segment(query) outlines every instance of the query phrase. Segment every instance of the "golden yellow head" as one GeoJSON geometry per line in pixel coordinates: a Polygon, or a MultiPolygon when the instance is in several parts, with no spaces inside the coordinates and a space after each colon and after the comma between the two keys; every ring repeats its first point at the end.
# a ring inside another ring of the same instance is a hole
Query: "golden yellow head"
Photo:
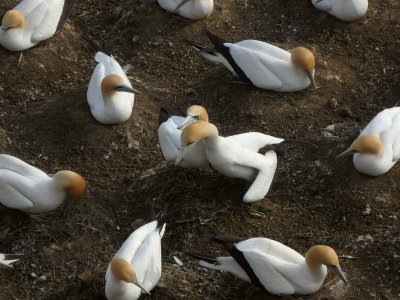
{"type": "Polygon", "coordinates": [[[312,247],[306,252],[305,259],[308,266],[313,269],[314,268],[318,267],[323,264],[324,265],[328,265],[339,266],[339,261],[338,257],[336,253],[331,247],[323,245],[317,245],[312,247]]]}
{"type": "Polygon", "coordinates": [[[384,150],[384,145],[381,140],[378,136],[370,135],[364,135],[359,137],[355,140],[351,146],[351,150],[359,152],[365,154],[379,154],[379,155],[383,154],[384,150]]]}
{"type": "Polygon", "coordinates": [[[124,260],[126,259],[116,257],[112,259],[111,264],[111,271],[114,276],[118,279],[128,283],[136,284],[137,282],[137,276],[135,271],[128,261],[124,260]]]}
{"type": "Polygon", "coordinates": [[[84,195],[85,191],[86,193],[87,184],[84,178],[80,175],[76,173],[71,171],[63,170],[64,171],[60,171],[55,174],[53,179],[73,198],[78,198],[84,195]]]}
{"type": "Polygon", "coordinates": [[[124,81],[122,77],[118,75],[114,74],[110,74],[103,78],[102,82],[101,83],[101,90],[103,95],[108,95],[113,92],[120,86],[124,85],[124,81]]]}
{"type": "Polygon", "coordinates": [[[21,27],[23,26],[25,21],[25,17],[23,13],[19,11],[15,10],[8,10],[3,17],[2,22],[2,26],[4,29],[8,29],[21,27]]]}
{"type": "Polygon", "coordinates": [[[191,105],[187,110],[187,115],[190,116],[198,117],[198,120],[202,121],[209,122],[209,119],[208,114],[205,108],[201,106],[197,105],[191,105]]]}
{"type": "Polygon", "coordinates": [[[291,53],[291,60],[294,65],[308,72],[309,73],[313,73],[315,68],[315,58],[312,52],[306,48],[302,47],[298,47],[294,49],[293,49],[291,53]]]}
{"type": "Polygon", "coordinates": [[[182,146],[186,146],[190,144],[194,143],[204,138],[211,136],[218,136],[218,130],[215,125],[212,124],[207,122],[201,121],[194,123],[184,129],[181,134],[181,142],[182,146]]]}

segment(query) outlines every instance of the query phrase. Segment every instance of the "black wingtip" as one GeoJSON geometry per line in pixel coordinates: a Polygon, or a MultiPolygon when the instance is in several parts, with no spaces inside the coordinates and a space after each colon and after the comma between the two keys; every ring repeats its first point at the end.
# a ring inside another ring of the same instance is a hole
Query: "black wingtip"
{"type": "Polygon", "coordinates": [[[199,260],[205,261],[205,262],[216,265],[219,264],[217,260],[216,261],[216,257],[209,255],[194,251],[186,251],[185,254],[199,260]]]}
{"type": "Polygon", "coordinates": [[[162,107],[161,106],[159,113],[159,126],[165,122],[170,118],[170,114],[167,109],[166,109],[162,107]]]}
{"type": "Polygon", "coordinates": [[[175,217],[180,211],[182,209],[178,208],[172,208],[171,210],[165,211],[160,212],[157,216],[156,219],[158,222],[158,227],[161,227],[167,222],[171,219],[175,217]]]}
{"type": "Polygon", "coordinates": [[[4,259],[7,260],[12,260],[25,258],[27,256],[24,254],[4,254],[4,259]]]}
{"type": "Polygon", "coordinates": [[[202,45],[192,41],[185,39],[184,41],[194,48],[195,49],[199,51],[206,49],[206,47],[202,45]]]}
{"type": "Polygon", "coordinates": [[[220,46],[224,46],[223,45],[226,41],[212,33],[208,30],[206,28],[204,31],[208,38],[217,49],[219,49],[220,46]]]}

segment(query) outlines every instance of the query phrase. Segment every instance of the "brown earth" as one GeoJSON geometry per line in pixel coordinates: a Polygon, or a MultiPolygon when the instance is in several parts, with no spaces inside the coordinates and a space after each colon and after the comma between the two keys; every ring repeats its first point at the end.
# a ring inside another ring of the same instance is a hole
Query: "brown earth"
{"type": "MultiPolygon", "coordinates": [[[[42,216],[32,216],[0,207],[0,236],[6,234],[18,239],[0,245],[0,252],[27,253],[27,258],[16,264],[14,269],[0,272],[0,299],[104,299],[104,274],[109,261],[125,239],[139,224],[136,219],[141,216],[143,203],[150,201],[159,209],[178,206],[185,207],[176,221],[170,223],[163,241],[163,276],[152,294],[152,299],[276,299],[229,274],[204,270],[183,253],[189,249],[222,254],[222,250],[207,243],[208,231],[198,218],[209,219],[219,230],[245,237],[264,236],[280,241],[304,254],[312,244],[329,244],[341,255],[354,257],[340,262],[351,285],[343,286],[332,274],[327,278],[325,286],[313,296],[283,298],[288,299],[398,299],[400,295],[400,233],[399,226],[400,166],[396,166],[384,176],[372,178],[359,174],[348,160],[334,160],[335,156],[348,146],[353,136],[384,108],[395,106],[400,95],[400,4],[394,0],[372,0],[366,17],[350,24],[343,23],[313,7],[309,0],[217,0],[214,13],[206,20],[194,22],[169,14],[155,6],[138,0],[122,1],[87,0],[78,2],[67,24],[55,37],[21,54],[0,49],[0,150],[18,157],[52,174],[61,169],[70,169],[81,173],[89,183],[89,191],[83,199],[69,202],[53,213],[42,216]],[[247,183],[208,172],[178,169],[163,162],[157,143],[157,119],[159,106],[167,107],[175,113],[183,114],[188,106],[195,103],[204,105],[223,136],[252,130],[287,138],[299,138],[313,141],[305,146],[290,148],[281,160],[272,189],[264,200],[252,205],[244,205],[241,201],[247,183]],[[251,38],[267,41],[288,49],[303,45],[313,50],[317,57],[316,78],[319,89],[285,94],[259,90],[241,83],[222,66],[211,63],[198,56],[183,40],[188,39],[207,43],[203,33],[204,27],[232,42],[251,38]],[[97,45],[110,49],[122,66],[132,65],[128,73],[134,86],[144,92],[137,99],[131,120],[118,126],[102,126],[92,118],[86,100],[86,88],[95,65],[94,56],[97,45]],[[333,123],[333,137],[322,137],[322,130],[333,123]],[[185,265],[177,267],[172,256],[180,258],[185,265]]],[[[16,1],[3,0],[0,4],[1,13],[14,6],[16,1]]]]}

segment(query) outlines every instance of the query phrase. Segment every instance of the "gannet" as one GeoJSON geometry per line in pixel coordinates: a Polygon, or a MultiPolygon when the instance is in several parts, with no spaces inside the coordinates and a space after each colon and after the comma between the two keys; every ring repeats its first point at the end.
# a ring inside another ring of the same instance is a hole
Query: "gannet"
{"type": "Polygon", "coordinates": [[[71,12],[75,0],[23,0],[12,10],[6,12],[2,20],[2,25],[0,28],[0,44],[9,50],[14,51],[22,51],[32,47],[41,41],[51,38],[64,24],[71,12]]]}
{"type": "MultiPolygon", "coordinates": [[[[187,116],[186,118],[178,116],[171,116],[165,109],[161,108],[160,110],[158,134],[160,147],[164,158],[168,162],[174,163],[180,152],[181,140],[181,135],[182,129],[190,125],[199,120],[208,122],[208,114],[204,107],[197,105],[192,105],[187,110],[187,116]]],[[[204,147],[202,143],[197,143],[179,164],[180,167],[187,168],[206,168],[208,165],[208,161],[206,157],[204,147]]]]}
{"type": "Polygon", "coordinates": [[[0,268],[12,268],[11,264],[17,261],[22,257],[25,255],[19,254],[6,254],[0,253],[0,268]]]}
{"type": "Polygon", "coordinates": [[[343,21],[350,22],[360,18],[365,15],[368,8],[368,0],[312,0],[313,5],[317,8],[321,10],[325,11],[343,21]]]}
{"type": "Polygon", "coordinates": [[[228,43],[207,31],[205,32],[215,48],[210,49],[196,43],[189,42],[202,56],[210,60],[224,64],[230,71],[239,77],[245,82],[259,88],[281,92],[290,92],[302,90],[308,87],[311,82],[315,88],[315,59],[313,53],[309,50],[303,47],[298,47],[289,52],[267,43],[256,40],[246,40],[235,43],[228,43]]]}
{"type": "Polygon", "coordinates": [[[272,294],[283,295],[298,294],[305,295],[314,293],[322,286],[327,274],[327,267],[331,270],[347,285],[347,281],[340,267],[338,257],[336,253],[331,247],[322,245],[313,246],[309,249],[304,257],[294,250],[276,241],[265,238],[253,238],[245,240],[241,240],[227,239],[223,237],[215,237],[213,240],[223,245],[227,250],[231,256],[225,257],[218,257],[206,255],[196,252],[188,252],[188,254],[200,260],[200,265],[207,268],[226,271],[245,281],[250,282],[256,286],[267,291],[272,294]]]}
{"type": "MultiPolygon", "coordinates": [[[[275,151],[268,151],[265,156],[260,154],[255,151],[242,146],[240,143],[233,139],[225,138],[220,136],[216,127],[210,123],[200,121],[190,125],[183,130],[181,136],[181,141],[182,147],[175,163],[178,165],[197,143],[204,143],[205,150],[207,159],[214,169],[229,177],[238,178],[242,178],[253,182],[249,189],[244,196],[243,201],[247,203],[262,200],[267,193],[272,182],[277,165],[277,156],[275,151]]],[[[277,144],[284,140],[278,138],[270,137],[275,140],[277,144]]],[[[252,147],[256,148],[258,146],[255,142],[252,147]]]]}
{"type": "Polygon", "coordinates": [[[353,161],[355,168],[360,172],[372,176],[377,176],[382,175],[389,171],[400,158],[400,107],[392,107],[394,108],[385,109],[374,117],[348,149],[337,157],[341,157],[354,154],[353,161]]]}
{"type": "Polygon", "coordinates": [[[189,19],[197,20],[202,19],[208,16],[212,13],[214,6],[214,0],[156,0],[157,3],[163,8],[168,11],[179,15],[189,19]]]}
{"type": "Polygon", "coordinates": [[[0,154],[0,203],[3,205],[13,209],[17,209],[31,214],[43,213],[51,211],[59,207],[64,201],[67,194],[74,198],[79,198],[86,192],[86,183],[83,177],[71,171],[59,171],[53,177],[15,157],[4,154],[0,154]]]}
{"type": "Polygon", "coordinates": [[[160,215],[153,221],[142,226],[133,232],[123,244],[112,260],[107,269],[105,278],[106,280],[105,291],[106,295],[109,300],[134,300],[139,298],[142,293],[150,294],[150,292],[157,284],[161,276],[162,267],[161,246],[161,240],[165,231],[165,223],[175,212],[160,215]]]}
{"type": "Polygon", "coordinates": [[[132,86],[123,70],[117,61],[112,56],[108,56],[101,52],[97,52],[95,58],[98,63],[93,73],[88,87],[87,98],[93,117],[100,123],[109,125],[122,123],[128,120],[131,115],[134,104],[134,94],[140,94],[140,92],[132,88],[132,86]]]}

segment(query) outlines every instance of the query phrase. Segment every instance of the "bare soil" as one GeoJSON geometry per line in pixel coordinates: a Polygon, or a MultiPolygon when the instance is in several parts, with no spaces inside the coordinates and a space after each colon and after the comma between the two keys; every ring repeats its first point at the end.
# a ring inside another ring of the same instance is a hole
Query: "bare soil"
{"type": "MultiPolygon", "coordinates": [[[[397,0],[371,0],[367,16],[350,24],[344,23],[314,8],[309,0],[217,0],[214,13],[205,20],[194,22],[172,15],[151,4],[140,0],[124,1],[87,0],[78,2],[66,25],[55,37],[21,54],[0,49],[0,150],[18,157],[52,174],[61,169],[70,169],[81,173],[89,183],[88,193],[83,199],[67,202],[65,206],[48,215],[30,216],[0,206],[0,234],[16,237],[14,241],[0,244],[0,252],[26,253],[27,257],[10,270],[0,272],[0,299],[104,299],[104,274],[109,261],[125,239],[141,223],[136,220],[142,216],[144,203],[151,202],[159,209],[182,206],[182,213],[168,227],[163,242],[163,274],[159,286],[153,290],[151,299],[279,299],[253,287],[229,274],[204,270],[183,253],[189,249],[222,255],[222,249],[209,245],[207,227],[202,225],[199,218],[209,219],[221,231],[245,237],[263,236],[277,240],[303,253],[313,244],[327,244],[351,259],[341,258],[341,264],[351,285],[344,286],[332,275],[328,276],[325,287],[312,296],[283,298],[292,299],[398,299],[400,295],[400,232],[399,227],[400,165],[376,179],[357,173],[350,160],[334,160],[335,156],[350,145],[351,139],[382,109],[398,105],[400,90],[400,6],[397,0]],[[179,169],[164,162],[157,145],[157,118],[160,105],[182,116],[189,104],[201,104],[208,109],[212,121],[224,136],[249,131],[257,131],[281,137],[308,140],[308,144],[290,148],[280,162],[272,189],[264,200],[252,205],[245,205],[240,201],[248,186],[241,180],[230,179],[213,172],[179,169]],[[241,83],[222,66],[211,63],[198,56],[183,40],[188,39],[206,43],[204,27],[232,42],[253,38],[267,41],[287,49],[302,45],[313,50],[317,58],[316,79],[319,89],[285,94],[260,90],[241,83]],[[128,122],[117,126],[102,126],[93,119],[86,101],[86,88],[95,65],[94,55],[99,46],[110,50],[122,66],[131,66],[127,72],[133,85],[144,93],[137,98],[133,115],[128,122]],[[176,265],[173,255],[184,262],[182,268],[176,265]],[[331,133],[328,138],[322,130],[330,125],[331,133]]],[[[0,6],[2,13],[16,5],[14,0],[2,0],[0,6]]]]}

